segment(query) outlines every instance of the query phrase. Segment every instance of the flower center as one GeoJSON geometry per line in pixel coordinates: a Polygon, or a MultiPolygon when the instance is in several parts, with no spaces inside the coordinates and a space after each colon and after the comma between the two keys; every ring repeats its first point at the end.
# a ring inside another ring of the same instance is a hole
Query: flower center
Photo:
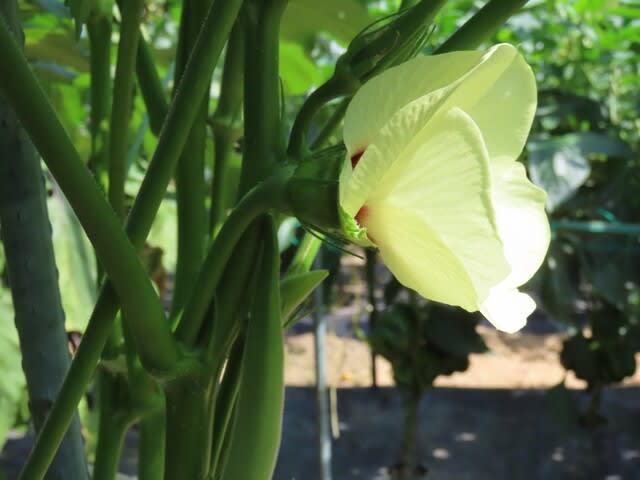
{"type": "Polygon", "coordinates": [[[360,208],[355,217],[356,221],[357,221],[358,225],[363,226],[365,220],[368,215],[368,207],[365,205],[360,208]]]}
{"type": "Polygon", "coordinates": [[[361,150],[353,155],[352,154],[351,161],[352,167],[354,170],[356,166],[362,156],[364,152],[364,149],[361,150]]]}
{"type": "MultiPolygon", "coordinates": [[[[360,227],[364,226],[364,222],[368,214],[368,207],[365,205],[363,205],[356,214],[355,219],[360,227]]],[[[365,150],[364,148],[358,151],[353,155],[352,154],[351,161],[352,167],[354,170],[365,150]]]]}

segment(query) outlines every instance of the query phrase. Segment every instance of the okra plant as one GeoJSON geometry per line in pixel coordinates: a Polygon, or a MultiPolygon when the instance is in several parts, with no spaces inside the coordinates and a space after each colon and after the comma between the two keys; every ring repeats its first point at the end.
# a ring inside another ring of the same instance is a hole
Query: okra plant
{"type": "Polygon", "coordinates": [[[501,329],[516,330],[533,310],[533,300],[516,290],[536,271],[547,249],[549,230],[543,208],[545,194],[529,182],[517,159],[529,131],[536,102],[534,76],[514,46],[498,45],[485,52],[472,52],[525,2],[521,0],[491,0],[430,56],[422,56],[444,0],[403,1],[397,13],[367,27],[349,43],[328,80],[309,93],[289,129],[279,71],[280,25],[284,12],[298,0],[186,0],[182,3],[175,60],[174,89],[166,96],[146,35],[144,0],[67,0],[79,37],[88,36],[90,52],[90,156],[84,159],[70,138],[23,53],[16,0],[2,2],[0,29],[0,146],[0,219],[37,439],[21,474],[23,479],[88,477],[75,410],[93,380],[100,414],[93,479],[114,479],[126,431],[139,422],[138,479],[266,480],[271,477],[277,456],[283,410],[283,327],[291,313],[325,277],[324,271],[309,271],[321,239],[379,249],[384,261],[403,284],[432,299],[483,313],[501,329]],[[81,342],[69,367],[46,208],[43,181],[35,150],[71,206],[93,246],[98,263],[97,298],[81,342]],[[167,313],[140,255],[170,181],[175,186],[177,209],[177,260],[172,301],[167,313]],[[132,104],[138,95],[143,99],[150,127],[158,138],[136,197],[129,203],[126,193],[132,104]],[[281,271],[275,228],[285,216],[296,216],[308,231],[286,272],[281,271]],[[239,144],[243,160],[237,185],[232,185],[230,158],[239,144]],[[217,65],[222,73],[214,110],[210,108],[212,76],[217,65]],[[213,139],[213,169],[206,168],[207,140],[213,139]],[[342,122],[344,142],[326,143],[342,122]],[[58,312],[47,318],[52,334],[35,312],[58,312]],[[111,42],[117,32],[117,49],[112,53],[111,42]]]}

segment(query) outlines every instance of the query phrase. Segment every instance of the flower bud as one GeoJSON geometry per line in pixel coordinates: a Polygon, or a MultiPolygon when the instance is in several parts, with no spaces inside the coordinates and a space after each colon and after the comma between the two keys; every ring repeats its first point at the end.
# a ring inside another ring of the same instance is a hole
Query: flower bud
{"type": "Polygon", "coordinates": [[[445,2],[442,0],[432,1],[424,0],[414,6],[382,19],[366,28],[353,39],[345,53],[338,59],[333,77],[328,82],[343,94],[352,94],[366,81],[390,67],[401,63],[413,57],[423,48],[427,38],[432,20],[445,2]]]}

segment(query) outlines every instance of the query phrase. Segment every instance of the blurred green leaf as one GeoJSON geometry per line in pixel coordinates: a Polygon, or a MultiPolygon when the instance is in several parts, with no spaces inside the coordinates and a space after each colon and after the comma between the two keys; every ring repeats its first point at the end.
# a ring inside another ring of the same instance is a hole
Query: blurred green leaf
{"type": "Polygon", "coordinates": [[[7,434],[13,425],[20,410],[20,404],[23,398],[23,394],[26,387],[24,375],[21,366],[21,357],[17,333],[14,322],[14,315],[9,291],[0,287],[0,373],[0,412],[0,451],[4,444],[7,434]]]}
{"type": "Polygon", "coordinates": [[[576,146],[562,137],[554,137],[546,139],[532,140],[528,143],[529,155],[529,170],[532,180],[546,191],[548,195],[546,206],[548,211],[552,212],[561,204],[572,196],[589,177],[591,170],[589,162],[576,146]]]}
{"type": "Polygon", "coordinates": [[[77,43],[73,38],[70,31],[62,23],[50,24],[43,24],[28,26],[25,29],[26,44],[25,42],[25,55],[31,61],[37,61],[60,65],[81,72],[87,72],[89,69],[89,62],[88,53],[81,43],[77,43]]]}
{"type": "Polygon", "coordinates": [[[285,94],[290,95],[301,95],[307,92],[311,87],[320,83],[321,76],[321,72],[309,58],[300,44],[282,41],[279,48],[280,62],[280,73],[285,94]]]}
{"type": "Polygon", "coordinates": [[[327,33],[342,42],[347,43],[358,33],[371,22],[370,18],[365,7],[354,0],[327,0],[320,2],[312,0],[290,0],[282,20],[281,34],[284,39],[295,41],[303,41],[320,33],[327,33]]]}
{"type": "Polygon", "coordinates": [[[472,353],[484,353],[487,349],[485,343],[475,330],[478,320],[477,316],[459,308],[431,302],[428,306],[428,313],[424,328],[426,338],[441,351],[451,355],[465,357],[472,353]]]}
{"type": "Polygon", "coordinates": [[[177,208],[175,199],[169,198],[165,198],[161,204],[146,242],[155,247],[159,247],[163,253],[163,266],[167,271],[174,272],[177,260],[177,208]]]}
{"type": "Polygon", "coordinates": [[[580,332],[566,339],[563,343],[563,348],[560,355],[560,359],[563,367],[569,370],[573,370],[578,378],[583,379],[591,385],[599,379],[597,358],[595,352],[590,343],[580,332]]]}
{"type": "Polygon", "coordinates": [[[66,200],[58,190],[54,188],[54,193],[48,198],[48,207],[50,220],[52,227],[52,238],[59,277],[59,284],[65,316],[65,325],[67,330],[84,331],[95,301],[97,288],[96,284],[95,257],[91,244],[66,200]]]}

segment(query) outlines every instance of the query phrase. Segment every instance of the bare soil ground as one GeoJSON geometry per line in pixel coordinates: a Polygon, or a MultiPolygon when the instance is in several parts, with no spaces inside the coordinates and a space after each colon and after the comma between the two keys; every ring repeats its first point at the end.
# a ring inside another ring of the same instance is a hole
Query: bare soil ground
{"type": "MultiPolygon", "coordinates": [[[[563,337],[563,333],[539,333],[555,329],[546,319],[538,317],[530,320],[530,326],[515,334],[507,334],[497,331],[487,323],[478,326],[478,331],[489,349],[488,353],[471,355],[470,368],[465,372],[438,378],[435,385],[442,387],[478,388],[542,389],[557,385],[566,374],[566,386],[582,390],[586,384],[561,366],[559,359],[563,337]]],[[[366,326],[367,318],[366,286],[364,280],[364,263],[362,259],[354,256],[343,255],[340,261],[340,273],[333,287],[331,312],[327,316],[328,333],[326,339],[326,367],[328,384],[333,387],[362,387],[371,385],[371,356],[368,345],[354,334],[352,325],[366,326]]],[[[311,386],[315,383],[314,362],[314,346],[311,320],[307,318],[305,327],[290,330],[286,340],[286,364],[285,379],[289,386],[311,386]]],[[[385,359],[378,357],[376,362],[378,386],[393,386],[393,377],[390,365],[385,359]]],[[[378,309],[384,308],[381,286],[387,282],[390,274],[383,265],[379,264],[376,271],[378,287],[376,294],[378,309]]],[[[624,386],[640,386],[640,368],[634,376],[626,378],[624,386]]],[[[640,354],[636,360],[640,366],[640,354]]]]}
{"type": "MultiPolygon", "coordinates": [[[[446,377],[438,377],[436,387],[535,389],[551,387],[558,384],[566,373],[559,361],[562,338],[561,334],[538,334],[528,333],[504,334],[488,326],[480,325],[478,329],[489,349],[488,353],[471,355],[469,370],[446,377]]],[[[326,343],[326,369],[328,384],[335,387],[362,387],[371,385],[371,355],[367,343],[355,338],[341,337],[329,332],[326,343]]],[[[303,333],[298,335],[288,336],[286,340],[286,361],[285,380],[289,386],[311,386],[315,383],[313,333],[303,333]]],[[[376,357],[378,385],[383,386],[393,386],[392,367],[384,358],[376,357]]],[[[571,388],[582,389],[586,384],[569,372],[565,383],[571,388]]],[[[636,371],[635,375],[625,379],[624,386],[640,386],[640,371],[636,371]]],[[[637,360],[640,365],[640,355],[637,360]]]]}

